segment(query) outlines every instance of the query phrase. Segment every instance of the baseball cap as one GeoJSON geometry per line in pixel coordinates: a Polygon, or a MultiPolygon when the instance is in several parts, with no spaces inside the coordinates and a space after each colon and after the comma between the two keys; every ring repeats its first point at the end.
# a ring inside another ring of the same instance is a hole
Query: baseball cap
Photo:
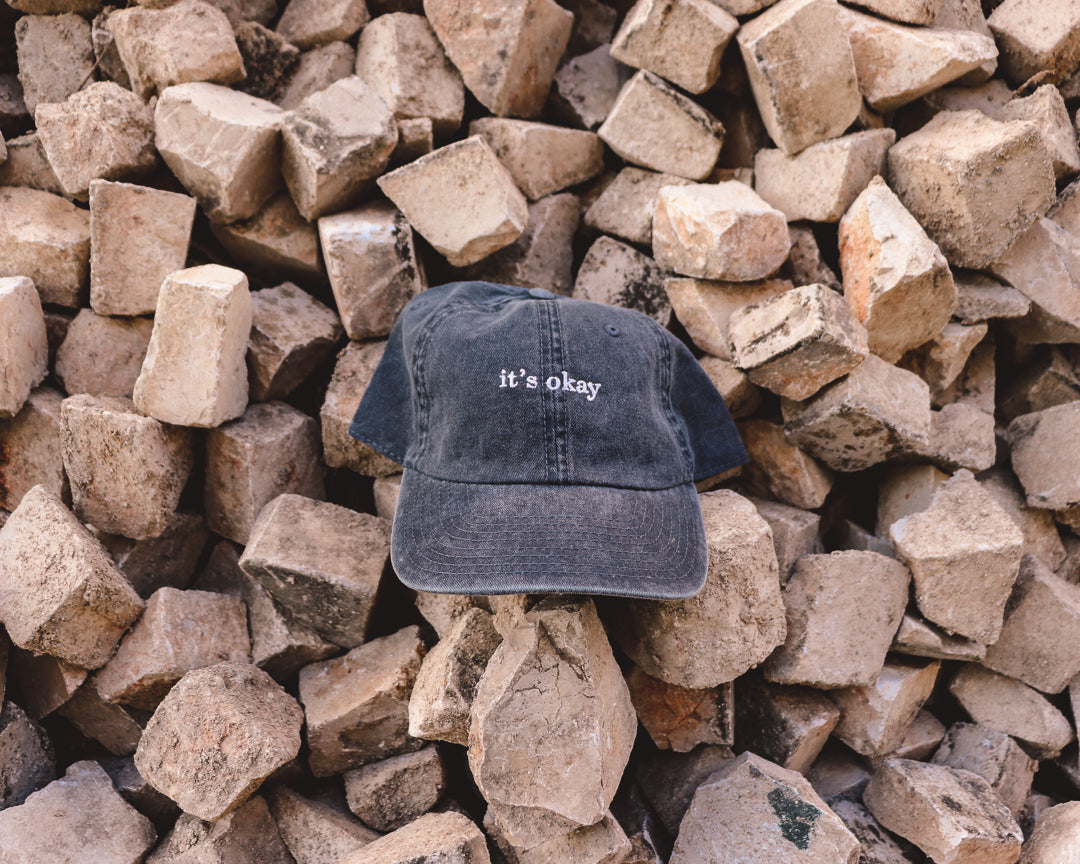
{"type": "Polygon", "coordinates": [[[400,314],[348,431],[404,467],[391,538],[391,563],[402,583],[421,591],[464,594],[577,593],[664,599],[692,597],[705,583],[708,555],[695,482],[747,462],[747,455],[723,399],[687,347],[651,318],[637,311],[530,289],[471,280],[430,288],[413,298],[400,314]]]}

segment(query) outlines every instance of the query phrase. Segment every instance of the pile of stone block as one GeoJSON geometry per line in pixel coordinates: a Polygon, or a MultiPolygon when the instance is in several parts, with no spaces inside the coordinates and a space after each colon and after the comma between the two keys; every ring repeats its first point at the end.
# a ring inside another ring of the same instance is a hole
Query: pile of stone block
{"type": "Polygon", "coordinates": [[[1080,849],[1080,152],[1080,0],[156,0],[112,7],[101,0],[2,0],[0,29],[0,862],[16,864],[737,864],[1062,864],[1080,849]],[[698,484],[711,565],[703,591],[687,601],[415,594],[397,583],[387,552],[402,467],[346,433],[401,308],[429,285],[482,278],[641,310],[684,340],[727,401],[751,457],[745,468],[698,484]]]}

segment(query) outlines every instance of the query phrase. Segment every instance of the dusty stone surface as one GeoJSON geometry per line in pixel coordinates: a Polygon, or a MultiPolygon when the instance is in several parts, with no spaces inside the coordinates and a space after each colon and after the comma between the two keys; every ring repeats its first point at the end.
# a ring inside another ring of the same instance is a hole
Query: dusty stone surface
{"type": "MultiPolygon", "coordinates": [[[[0,185],[7,186],[26,187],[59,195],[63,195],[63,190],[49,164],[40,140],[40,136],[34,131],[6,141],[5,146],[7,157],[6,161],[0,161],[0,185]]],[[[3,76],[0,74],[0,100],[3,95],[3,76]]]]}
{"type": "Polygon", "coordinates": [[[1007,734],[975,724],[955,723],[948,731],[944,739],[933,755],[932,762],[973,772],[982,777],[1017,819],[1030,794],[1032,782],[1038,763],[1031,759],[1007,734]]]}
{"type": "Polygon", "coordinates": [[[977,323],[993,318],[1020,318],[1027,314],[1032,303],[1022,292],[991,277],[972,271],[957,271],[954,275],[954,281],[957,289],[958,301],[954,316],[965,324],[977,323]]]}
{"type": "Polygon", "coordinates": [[[387,757],[419,749],[424,742],[408,735],[408,702],[425,650],[416,625],[410,625],[390,635],[372,640],[339,657],[310,664],[299,671],[299,698],[304,707],[311,772],[317,777],[325,777],[387,757]]]}
{"type": "Polygon", "coordinates": [[[1018,864],[1050,864],[1057,861],[1067,861],[1069,855],[1074,853],[1080,838],[1080,802],[1073,801],[1046,808],[1040,813],[1033,830],[1021,852],[1018,864]]]}
{"type": "Polygon", "coordinates": [[[25,15],[17,20],[14,27],[15,49],[18,62],[18,78],[26,111],[33,115],[40,103],[61,102],[79,90],[80,86],[92,72],[94,61],[90,24],[73,10],[58,9],[62,14],[45,16],[40,14],[25,15]]]}
{"type": "MultiPolygon", "coordinates": [[[[947,10],[948,3],[943,0],[862,0],[856,4],[881,17],[908,24],[946,26],[940,22],[947,10]]],[[[955,29],[967,29],[958,27],[955,29]]]]}
{"type": "Polygon", "coordinates": [[[841,135],[858,115],[861,104],[851,44],[840,23],[840,6],[833,0],[783,0],[740,28],[736,38],[746,65],[750,85],[764,124],[774,142],[787,153],[794,154],[817,142],[841,135]]]}
{"type": "Polygon", "coordinates": [[[419,233],[454,266],[466,266],[515,241],[525,229],[528,217],[527,202],[489,145],[479,136],[473,136],[438,149],[377,179],[378,186],[404,214],[414,229],[419,233]]]}
{"type": "Polygon", "coordinates": [[[240,418],[217,428],[207,436],[203,496],[207,524],[217,533],[239,543],[247,543],[261,511],[271,500],[284,493],[293,493],[316,499],[324,498],[323,468],[319,459],[317,424],[313,419],[283,402],[267,402],[252,404],[240,418]]]}
{"type": "Polygon", "coordinates": [[[823,551],[818,537],[821,521],[820,515],[799,508],[776,502],[750,497],[751,501],[772,530],[782,584],[787,581],[794,563],[803,555],[823,551]]]}
{"type": "Polygon", "coordinates": [[[24,187],[0,187],[0,277],[25,277],[30,279],[38,290],[42,302],[74,308],[81,306],[89,278],[90,236],[90,216],[56,194],[24,187]]]}
{"type": "Polygon", "coordinates": [[[730,360],[731,356],[727,333],[731,314],[740,307],[775,296],[794,287],[791,281],[784,279],[769,279],[750,282],[732,282],[686,278],[670,278],[664,280],[664,287],[676,316],[697,346],[707,353],[720,358],[730,360]]]}
{"type": "Polygon", "coordinates": [[[754,418],[738,423],[738,429],[751,461],[743,469],[743,476],[750,485],[781,501],[798,508],[813,509],[821,507],[833,485],[834,477],[831,471],[817,462],[786,439],[783,427],[761,419],[754,418]]]}
{"type": "Polygon", "coordinates": [[[625,601],[613,631],[613,639],[648,674],[673,684],[699,689],[729,682],[765,659],[774,648],[785,640],[786,626],[771,530],[748,500],[727,489],[700,494],[710,558],[709,574],[702,591],[691,599],[672,601],[625,601]]]}
{"type": "Polygon", "coordinates": [[[485,815],[484,826],[509,864],[546,864],[558,861],[573,861],[582,864],[606,864],[617,861],[623,864],[632,864],[632,844],[619,822],[608,812],[600,822],[586,826],[527,849],[514,846],[507,841],[491,817],[489,812],[485,815]]]}
{"type": "Polygon", "coordinates": [[[924,708],[919,711],[900,744],[888,755],[892,757],[913,759],[924,761],[934,753],[944,738],[947,730],[945,726],[928,710],[924,708]]]}
{"type": "Polygon", "coordinates": [[[785,643],[770,656],[762,668],[767,679],[780,684],[805,684],[825,689],[840,687],[873,685],[877,678],[907,602],[910,574],[902,564],[884,555],[851,550],[822,555],[806,555],[797,561],[782,592],[787,618],[787,637],[785,643]]]}
{"type": "Polygon", "coordinates": [[[748,750],[774,762],[781,767],[805,775],[817,758],[840,717],[839,710],[826,695],[810,688],[778,686],[753,677],[740,684],[735,704],[735,746],[740,751],[748,750]]]}
{"type": "Polygon", "coordinates": [[[635,711],[644,728],[659,749],[686,753],[700,744],[731,745],[733,729],[732,687],[726,684],[711,688],[693,689],[667,683],[647,675],[635,666],[625,677],[635,711]]]}
{"type": "Polygon", "coordinates": [[[603,123],[614,104],[622,87],[630,76],[629,70],[610,56],[608,44],[603,44],[584,54],[574,57],[562,65],[554,75],[551,93],[551,105],[555,116],[572,126],[594,131],[603,123]]]}
{"type": "Polygon", "coordinates": [[[33,390],[44,378],[48,371],[48,345],[45,321],[40,296],[32,281],[25,277],[2,277],[0,281],[0,418],[11,418],[18,414],[33,390]]]}
{"type": "Polygon", "coordinates": [[[274,283],[283,278],[297,279],[307,284],[312,280],[325,278],[319,247],[317,227],[301,217],[288,191],[282,191],[274,196],[251,218],[225,224],[212,222],[211,230],[215,237],[237,262],[255,272],[264,274],[274,283]]]}
{"type": "Polygon", "coordinates": [[[465,85],[482,104],[497,116],[535,117],[542,110],[557,66],[569,39],[574,15],[551,0],[514,0],[501,4],[498,17],[493,20],[482,6],[462,7],[453,0],[424,0],[424,13],[449,58],[460,73],[465,85]]]}
{"type": "Polygon", "coordinates": [[[857,840],[800,774],[780,767],[752,753],[744,753],[730,762],[699,787],[680,826],[671,859],[672,864],[726,864],[745,859],[746,855],[763,856],[778,862],[825,860],[846,864],[856,864],[860,858],[860,846],[857,840]]]}
{"type": "Polygon", "coordinates": [[[719,155],[723,139],[723,127],[715,117],[652,73],[642,69],[623,86],[597,134],[616,154],[629,163],[659,172],[672,174],[693,180],[704,180],[712,170],[719,155]]]}
{"type": "Polygon", "coordinates": [[[0,618],[12,642],[22,648],[47,654],[88,669],[103,665],[113,653],[121,635],[143,610],[143,604],[101,545],[53,493],[38,485],[29,490],[0,530],[0,618]],[[58,560],[53,550],[62,541],[65,555],[58,560]]]}
{"type": "Polygon", "coordinates": [[[941,404],[945,401],[943,395],[962,373],[974,350],[987,334],[987,323],[967,324],[949,321],[935,337],[910,353],[902,361],[905,366],[920,375],[930,385],[934,404],[941,404]]]}
{"type": "Polygon", "coordinates": [[[483,832],[468,817],[456,812],[426,814],[410,824],[376,840],[354,853],[342,858],[338,864],[406,864],[411,861],[420,864],[491,864],[483,832]]]}
{"type": "Polygon", "coordinates": [[[130,399],[148,347],[152,330],[152,321],[144,318],[120,318],[100,315],[89,309],[82,309],[70,323],[66,335],[57,352],[54,371],[68,393],[74,395],[83,393],[99,397],[120,397],[130,399]]]}
{"type": "Polygon", "coordinates": [[[761,393],[750,381],[747,375],[736,367],[729,361],[706,355],[699,359],[699,363],[713,384],[722,395],[732,417],[737,419],[747,417],[757,410],[761,402],[761,393]]]}
{"type": "Polygon", "coordinates": [[[1037,3],[1032,0],[1011,0],[996,7],[987,20],[1001,51],[1000,66],[1014,87],[1044,69],[1063,78],[1072,73],[1080,62],[1080,10],[1067,0],[1052,0],[1049,4],[1037,3]],[[1057,25],[1051,28],[1044,24],[1053,19],[1057,25]]]}
{"type": "Polygon", "coordinates": [[[55,759],[52,746],[47,734],[19,705],[9,700],[3,702],[0,712],[0,780],[3,784],[3,793],[0,797],[0,811],[23,804],[28,796],[50,783],[55,777],[55,759]]]}
{"type": "Polygon", "coordinates": [[[766,278],[777,271],[790,250],[790,240],[784,215],[761,199],[751,188],[737,181],[726,181],[716,184],[702,184],[661,188],[657,196],[653,221],[652,248],[659,264],[686,276],[734,281],[747,281],[766,278]]]}
{"type": "Polygon", "coordinates": [[[889,185],[952,265],[980,269],[1000,257],[1017,236],[1048,208],[1055,195],[1051,159],[1035,127],[1019,121],[1000,123],[975,110],[941,112],[922,128],[898,141],[890,150],[887,159],[889,185]]]}
{"type": "Polygon", "coordinates": [[[342,324],[350,339],[359,340],[388,335],[400,311],[411,298],[428,286],[410,223],[397,208],[385,202],[371,202],[354,209],[321,218],[317,221],[323,257],[342,324]]]}
{"type": "Polygon", "coordinates": [[[265,672],[247,663],[223,662],[188,672],[172,687],[147,724],[135,755],[135,765],[149,783],[175,801],[185,812],[205,821],[217,820],[240,807],[272,772],[297,756],[303,715],[299,705],[265,672]]]}
{"type": "Polygon", "coordinates": [[[1043,84],[1028,96],[1012,100],[995,113],[994,118],[1001,121],[1022,120],[1034,123],[1038,128],[1051,159],[1056,181],[1080,173],[1080,148],[1061,93],[1053,84],[1043,84]]]}
{"type": "Polygon", "coordinates": [[[344,41],[335,40],[302,52],[287,79],[281,86],[274,100],[279,106],[287,110],[297,107],[302,101],[312,94],[324,89],[335,81],[353,74],[356,54],[355,47],[344,41]]]}
{"type": "MultiPolygon", "coordinates": [[[[1011,420],[1018,416],[1075,400],[1080,397],[1080,381],[1072,364],[1063,351],[1057,347],[1051,347],[1047,351],[1036,354],[1032,361],[1010,386],[1004,388],[1001,410],[1004,419],[1011,420]]],[[[1018,499],[1020,505],[1024,505],[1024,497],[1021,491],[1018,499]]]]}
{"type": "MultiPolygon", "coordinates": [[[[237,88],[259,98],[274,99],[298,61],[300,50],[275,32],[255,21],[242,21],[234,24],[234,33],[247,76],[237,88]]],[[[276,3],[271,10],[276,13],[276,3]]]]}
{"type": "Polygon", "coordinates": [[[923,464],[897,466],[887,470],[878,489],[877,515],[875,532],[879,537],[888,538],[891,525],[903,517],[926,510],[930,505],[934,495],[948,479],[949,475],[932,465],[923,464]]]}
{"type": "Polygon", "coordinates": [[[978,642],[949,634],[911,614],[904,614],[889,650],[898,653],[936,659],[978,661],[985,656],[986,646],[978,642]]]}
{"type": "Polygon", "coordinates": [[[1009,864],[1017,859],[1023,836],[1014,818],[983,778],[966,770],[902,759],[888,759],[875,771],[864,794],[865,805],[882,825],[912,842],[933,859],[961,864],[1009,864]]]}
{"type": "Polygon", "coordinates": [[[345,772],[344,777],[346,799],[350,810],[366,824],[379,831],[388,832],[396,830],[420,817],[437,804],[447,782],[446,767],[435,745],[429,745],[421,750],[392,757],[345,772]]]}
{"type": "Polygon", "coordinates": [[[650,246],[652,241],[652,223],[655,204],[660,188],[671,185],[688,185],[690,181],[675,175],[658,173],[629,166],[622,169],[590,206],[584,215],[584,221],[587,226],[599,232],[611,235],[631,243],[650,246]]]}
{"type": "Polygon", "coordinates": [[[137,712],[139,719],[122,706],[106,702],[102,699],[91,681],[87,681],[74,693],[72,697],[57,709],[57,713],[64,717],[82,734],[98,742],[115,756],[129,756],[135,752],[142,734],[145,715],[137,712]]]}
{"type": "Polygon", "coordinates": [[[276,32],[294,45],[304,50],[331,43],[349,39],[369,21],[371,17],[364,0],[334,0],[328,3],[319,3],[312,0],[289,0],[278,22],[276,32]]]}
{"type": "Polygon", "coordinates": [[[164,423],[189,426],[215,427],[242,414],[247,403],[248,381],[245,359],[252,317],[250,294],[246,277],[238,270],[211,264],[174,272],[167,277],[160,290],[149,348],[133,392],[134,405],[142,412],[164,423]]]}
{"type": "Polygon", "coordinates": [[[877,176],[860,195],[841,219],[839,227],[840,264],[843,274],[844,294],[859,320],[867,327],[870,350],[888,362],[896,362],[907,351],[929,341],[948,322],[957,301],[955,285],[947,262],[939,249],[881,178],[877,176]]]}
{"type": "Polygon", "coordinates": [[[292,860],[278,832],[265,801],[261,796],[253,796],[235,810],[210,824],[188,814],[182,814],[173,828],[147,860],[146,864],[185,864],[190,860],[212,864],[291,864],[292,860]]]}
{"type": "Polygon", "coordinates": [[[304,797],[287,786],[278,786],[267,796],[267,802],[281,838],[298,864],[332,864],[381,836],[349,815],[325,803],[304,797]]]}
{"type": "Polygon", "coordinates": [[[69,766],[65,775],[31,795],[23,804],[0,811],[0,846],[13,862],[94,860],[107,864],[129,864],[140,861],[156,840],[156,833],[150,821],[122,798],[103,768],[94,761],[78,761],[69,766]]]}
{"type": "Polygon", "coordinates": [[[1028,506],[1045,509],[1063,510],[1080,504],[1080,485],[1076,484],[1073,460],[1076,454],[1073,442],[1080,429],[1077,419],[1080,415],[1080,401],[1073,401],[1018,417],[1010,423],[1006,433],[1011,447],[1012,468],[1024,488],[1028,506]]]}
{"type": "Polygon", "coordinates": [[[102,541],[121,570],[140,596],[145,598],[161,587],[186,588],[192,581],[198,561],[209,538],[209,532],[201,514],[181,511],[167,517],[165,530],[157,537],[144,540],[135,540],[115,535],[103,535],[102,541]]]}
{"type": "Polygon", "coordinates": [[[589,248],[579,267],[574,284],[572,296],[583,299],[637,310],[652,317],[664,327],[671,321],[671,307],[664,288],[663,268],[659,263],[628,245],[602,235],[589,248]]]}

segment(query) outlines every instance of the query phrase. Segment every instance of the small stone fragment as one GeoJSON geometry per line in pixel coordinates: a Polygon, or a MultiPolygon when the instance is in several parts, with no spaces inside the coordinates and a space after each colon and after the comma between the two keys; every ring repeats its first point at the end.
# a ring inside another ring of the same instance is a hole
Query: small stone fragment
{"type": "MultiPolygon", "coordinates": [[[[234,32],[245,70],[246,76],[238,88],[258,98],[273,100],[298,61],[300,50],[279,35],[256,21],[244,21],[234,24],[234,32]]],[[[272,4],[272,9],[276,13],[276,4],[272,4]]]]}
{"type": "Polygon", "coordinates": [[[263,798],[257,795],[248,799],[236,809],[210,824],[186,813],[181,815],[170,832],[147,860],[145,864],[184,864],[188,861],[210,864],[293,864],[293,860],[283,842],[263,798]]]}
{"type": "Polygon", "coordinates": [[[954,271],[954,280],[958,295],[958,303],[953,315],[963,323],[968,325],[988,320],[992,318],[1020,318],[1028,313],[1031,302],[1022,292],[991,277],[972,271],[954,271]]]}
{"type": "Polygon", "coordinates": [[[426,814],[413,822],[368,844],[361,849],[341,859],[335,864],[430,864],[491,864],[483,832],[468,817],[456,812],[426,814]]]}
{"type": "Polygon", "coordinates": [[[772,531],[782,585],[786,582],[796,561],[804,555],[822,552],[821,544],[818,536],[821,522],[821,516],[797,507],[756,498],[750,498],[761,517],[769,524],[772,531]]]}
{"type": "MultiPolygon", "coordinates": [[[[55,759],[51,743],[45,730],[30,718],[20,706],[9,700],[3,702],[0,712],[0,779],[3,785],[0,789],[0,814],[5,810],[23,804],[28,796],[50,783],[55,777],[55,759]]],[[[0,816],[0,826],[4,816],[0,816]]],[[[0,837],[4,833],[0,827],[0,837]]]]}
{"type": "Polygon", "coordinates": [[[208,539],[209,533],[202,515],[188,512],[174,512],[167,517],[165,530],[155,538],[136,540],[114,535],[104,535],[101,539],[121,570],[140,596],[145,598],[161,587],[187,588],[194,576],[195,568],[208,539]]]}
{"type": "Polygon", "coordinates": [[[891,525],[904,517],[927,509],[939,488],[949,479],[949,475],[931,465],[900,465],[890,469],[884,474],[878,490],[877,516],[875,532],[879,537],[888,538],[891,525]]]}
{"type": "Polygon", "coordinates": [[[446,784],[446,767],[436,747],[431,744],[418,751],[395,756],[344,772],[346,798],[350,810],[366,824],[379,831],[388,832],[398,829],[420,817],[437,804],[446,784]]]}
{"type": "Polygon", "coordinates": [[[935,403],[941,404],[941,395],[960,375],[972,353],[987,333],[986,323],[969,325],[949,321],[935,337],[902,359],[904,366],[919,374],[930,386],[935,403]]]}
{"type": "Polygon", "coordinates": [[[664,290],[663,269],[657,262],[628,245],[602,235],[590,247],[578,269],[572,296],[583,299],[637,310],[652,317],[664,327],[670,322],[671,307],[664,290]]]}
{"type": "Polygon", "coordinates": [[[216,238],[237,263],[245,268],[265,275],[272,283],[284,278],[296,279],[306,284],[325,277],[319,250],[319,240],[316,225],[304,220],[287,190],[275,195],[251,218],[225,224],[211,223],[211,230],[216,238]]]}
{"type": "Polygon", "coordinates": [[[22,100],[27,111],[33,116],[39,103],[63,102],[67,97],[77,92],[93,71],[94,59],[90,24],[73,10],[64,9],[64,14],[55,15],[31,14],[20,17],[14,24],[15,47],[18,64],[18,79],[22,89],[22,100]]]}
{"type": "Polygon", "coordinates": [[[868,761],[837,742],[830,740],[823,749],[821,754],[806,774],[817,793],[827,800],[831,800],[839,796],[861,797],[862,792],[869,780],[871,772],[868,768],[868,761]]]}
{"type": "Polygon", "coordinates": [[[920,854],[914,846],[884,830],[880,824],[862,804],[847,797],[835,796],[825,798],[830,807],[859,841],[862,848],[861,864],[910,864],[918,859],[920,854]]]}
{"type": "Polygon", "coordinates": [[[881,17],[908,24],[945,26],[939,21],[944,15],[948,4],[947,0],[861,0],[856,4],[881,17]]]}
{"type": "Polygon", "coordinates": [[[89,309],[81,309],[69,325],[66,337],[58,349],[54,371],[68,393],[72,395],[83,393],[99,397],[120,397],[130,399],[148,347],[153,324],[151,320],[142,318],[119,318],[100,315],[89,309]]]}
{"type": "Polygon", "coordinates": [[[986,646],[981,643],[949,634],[930,624],[910,614],[904,614],[890,649],[894,652],[908,655],[947,660],[979,661],[985,656],[986,646]]]}
{"type": "Polygon", "coordinates": [[[1067,861],[1069,856],[1074,853],[1080,840],[1080,802],[1072,801],[1047,808],[1040,813],[1033,829],[1021,852],[1017,864],[1051,864],[1067,861]]]}
{"type": "Polygon", "coordinates": [[[337,41],[347,40],[365,25],[371,18],[364,0],[332,0],[326,3],[315,0],[289,0],[275,30],[289,42],[303,50],[337,41]]]}
{"type": "Polygon", "coordinates": [[[609,813],[600,821],[592,825],[582,827],[527,849],[514,846],[508,842],[496,823],[489,807],[483,824],[509,864],[548,864],[552,862],[572,861],[576,864],[609,864],[616,861],[631,864],[635,859],[627,857],[632,851],[631,842],[617,820],[609,813]]]}
{"type": "Polygon", "coordinates": [[[281,838],[298,864],[331,864],[378,838],[380,834],[367,828],[354,818],[325,803],[304,797],[287,786],[277,786],[268,796],[268,804],[281,838]]]}
{"type": "Polygon", "coordinates": [[[748,750],[769,760],[784,768],[805,775],[820,753],[831,732],[839,721],[840,712],[827,696],[811,688],[779,686],[748,676],[740,685],[735,704],[735,747],[740,751],[748,750]]]}
{"type": "Polygon", "coordinates": [[[740,307],[775,296],[794,287],[788,279],[769,279],[750,282],[730,282],[684,278],[664,279],[664,287],[676,316],[697,346],[708,354],[727,360],[731,358],[728,336],[728,324],[732,313],[740,307]]]}
{"type": "MultiPolygon", "coordinates": [[[[40,141],[40,136],[34,131],[6,141],[7,160],[0,162],[0,186],[26,187],[59,195],[63,195],[63,190],[48,161],[40,141]]],[[[0,74],[0,97],[2,97],[3,78],[0,74]]]]}
{"type": "Polygon", "coordinates": [[[1075,71],[1080,60],[1080,10],[1072,0],[1050,0],[1044,3],[1037,0],[1008,0],[996,7],[987,20],[1000,49],[1000,65],[1011,84],[1018,85],[1044,70],[1062,81],[1075,71]],[[1047,26],[1051,20],[1055,26],[1047,26]]]}
{"type": "Polygon", "coordinates": [[[21,706],[33,720],[40,720],[65,705],[84,682],[89,674],[87,670],[45,654],[38,654],[12,646],[4,638],[4,661],[6,665],[6,682],[19,697],[21,706]]]}
{"type": "Polygon", "coordinates": [[[760,392],[750,381],[746,374],[737,368],[729,361],[707,355],[703,355],[698,361],[712,383],[722,395],[732,417],[737,419],[746,417],[754,413],[760,405],[760,392]]]}
{"type": "Polygon", "coordinates": [[[699,786],[722,767],[733,760],[732,748],[715,745],[705,745],[685,754],[667,753],[643,754],[641,760],[635,760],[634,777],[648,802],[670,835],[677,835],[680,823],[691,802],[694,793],[699,786]]]}
{"type": "Polygon", "coordinates": [[[356,53],[353,46],[343,41],[331,41],[301,53],[297,62],[288,78],[282,85],[274,101],[283,109],[290,110],[296,107],[310,95],[324,89],[335,81],[353,74],[356,53]]]}
{"type": "Polygon", "coordinates": [[[60,407],[64,395],[49,387],[38,387],[31,391],[21,410],[11,419],[0,421],[0,450],[7,455],[0,463],[0,508],[11,512],[17,507],[23,496],[31,487],[40,484],[58,499],[68,494],[62,459],[62,437],[60,407]]]}
{"type": "Polygon", "coordinates": [[[1011,449],[1012,469],[1023,485],[1029,507],[1058,510],[1074,507],[1080,504],[1080,484],[1074,464],[1077,453],[1074,443],[1080,431],[1080,400],[1066,403],[1017,417],[1010,423],[1006,433],[1011,449]]]}
{"type": "Polygon", "coordinates": [[[1054,522],[1051,512],[1026,506],[1025,497],[1021,486],[1012,472],[1005,468],[998,468],[980,475],[980,481],[994,496],[1024,534],[1023,554],[1037,557],[1052,570],[1057,570],[1066,559],[1066,551],[1054,522]]]}
{"type": "Polygon", "coordinates": [[[1077,143],[1076,134],[1060,91],[1052,84],[1044,84],[1028,96],[1011,100],[993,116],[999,121],[1024,120],[1034,123],[1038,128],[1051,159],[1056,181],[1080,173],[1080,148],[1077,143]]]}
{"type": "MultiPolygon", "coordinates": [[[[135,752],[142,735],[146,715],[142,712],[130,712],[123,707],[103,700],[91,681],[86,682],[58,709],[58,713],[65,718],[82,734],[97,741],[115,756],[129,756],[135,752]]],[[[161,795],[154,790],[154,795],[161,795]]],[[[170,800],[169,804],[175,807],[170,800]]]]}
{"type": "Polygon", "coordinates": [[[692,182],[674,175],[658,173],[625,166],[585,212],[584,221],[587,226],[601,233],[609,234],[631,243],[651,246],[653,213],[657,196],[662,186],[686,185],[692,182]]]}
{"type": "Polygon", "coordinates": [[[931,759],[933,763],[970,771],[982,777],[1015,817],[1019,816],[1031,791],[1031,785],[1038,763],[1031,759],[1007,734],[975,724],[954,723],[931,759]]]}
{"type": "Polygon", "coordinates": [[[18,414],[33,390],[44,378],[48,371],[48,347],[46,329],[40,296],[32,281],[25,277],[0,277],[0,418],[12,418],[18,414]]]}
{"type": "Polygon", "coordinates": [[[899,746],[892,751],[888,756],[924,761],[935,752],[946,734],[946,727],[929,711],[924,708],[919,711],[904,737],[899,746]]]}
{"type": "Polygon", "coordinates": [[[626,677],[628,689],[638,718],[658,748],[678,752],[688,752],[700,744],[732,744],[733,722],[732,688],[729,684],[711,688],[693,689],[667,683],[647,675],[635,666],[626,677]]]}

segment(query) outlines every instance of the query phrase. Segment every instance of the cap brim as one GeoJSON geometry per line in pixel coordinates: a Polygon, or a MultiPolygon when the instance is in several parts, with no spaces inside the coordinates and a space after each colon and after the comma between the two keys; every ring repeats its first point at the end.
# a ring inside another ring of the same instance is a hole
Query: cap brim
{"type": "Polygon", "coordinates": [[[702,515],[693,482],[656,491],[592,486],[463,483],[441,480],[405,469],[392,530],[391,561],[400,579],[411,588],[428,592],[473,594],[580,593],[658,599],[682,599],[695,595],[705,583],[708,560],[702,515]]]}

